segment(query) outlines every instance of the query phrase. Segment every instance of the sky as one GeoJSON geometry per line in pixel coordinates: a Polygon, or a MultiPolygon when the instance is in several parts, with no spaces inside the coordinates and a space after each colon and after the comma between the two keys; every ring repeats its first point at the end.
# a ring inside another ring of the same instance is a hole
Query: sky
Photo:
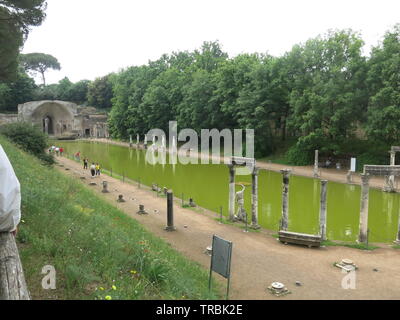
{"type": "Polygon", "coordinates": [[[55,56],[61,64],[62,70],[48,72],[46,78],[47,83],[55,83],[66,76],[73,82],[85,79],[91,80],[133,65],[140,65],[159,58],[162,54],[199,48],[204,41],[219,41],[224,51],[232,57],[242,53],[267,53],[278,56],[290,50],[292,46],[324,33],[331,29],[352,29],[360,33],[365,42],[364,53],[368,54],[371,47],[378,44],[385,32],[400,22],[400,0],[228,0],[59,0],[48,0],[47,19],[41,26],[33,28],[23,48],[23,53],[42,52],[55,56]]]}

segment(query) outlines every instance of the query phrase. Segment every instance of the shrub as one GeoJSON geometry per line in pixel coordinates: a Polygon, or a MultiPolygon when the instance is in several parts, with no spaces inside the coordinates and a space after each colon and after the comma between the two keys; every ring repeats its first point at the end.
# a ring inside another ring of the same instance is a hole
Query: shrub
{"type": "Polygon", "coordinates": [[[329,147],[327,149],[327,142],[325,137],[319,132],[315,132],[306,136],[299,138],[298,142],[289,149],[286,156],[290,164],[297,165],[309,165],[313,163],[314,157],[314,151],[317,150],[326,151],[329,147]],[[323,150],[320,146],[324,146],[323,150]]]}
{"type": "Polygon", "coordinates": [[[388,165],[389,163],[388,156],[387,152],[380,152],[380,150],[372,150],[370,151],[362,154],[357,157],[357,171],[363,171],[363,167],[368,164],[371,165],[388,165]]]}
{"type": "Polygon", "coordinates": [[[34,155],[40,159],[45,163],[50,165],[54,163],[54,159],[53,156],[46,154],[45,151],[48,145],[48,140],[46,135],[42,132],[38,128],[23,122],[19,122],[5,125],[0,127],[0,133],[16,144],[24,150],[34,155]]]}

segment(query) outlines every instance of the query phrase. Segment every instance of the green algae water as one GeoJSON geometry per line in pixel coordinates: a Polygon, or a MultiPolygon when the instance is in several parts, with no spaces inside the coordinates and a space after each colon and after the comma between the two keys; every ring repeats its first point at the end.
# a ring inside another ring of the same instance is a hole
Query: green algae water
{"type": "MultiPolygon", "coordinates": [[[[198,205],[216,212],[222,207],[224,215],[227,216],[229,184],[229,172],[226,165],[180,164],[151,165],[145,159],[146,151],[131,149],[126,147],[95,142],[73,141],[57,141],[57,145],[64,147],[65,151],[71,155],[81,151],[81,158],[86,157],[92,162],[99,162],[103,168],[125,176],[149,186],[153,183],[172,189],[176,197],[180,198],[183,194],[185,199],[193,198],[198,205]]],[[[328,185],[327,202],[327,237],[332,240],[353,241],[357,239],[359,228],[360,194],[360,186],[336,183],[330,181],[328,185]]],[[[316,179],[297,176],[290,176],[289,209],[289,230],[304,233],[319,233],[319,214],[320,182],[316,179]]],[[[399,215],[399,194],[386,193],[370,188],[369,209],[370,242],[390,242],[396,239],[399,215]]],[[[282,177],[280,173],[260,169],[259,180],[259,224],[264,228],[277,231],[281,216],[282,194],[282,177]]],[[[236,182],[242,182],[246,185],[245,196],[245,208],[251,218],[251,175],[244,176],[236,175],[236,182]]]]}

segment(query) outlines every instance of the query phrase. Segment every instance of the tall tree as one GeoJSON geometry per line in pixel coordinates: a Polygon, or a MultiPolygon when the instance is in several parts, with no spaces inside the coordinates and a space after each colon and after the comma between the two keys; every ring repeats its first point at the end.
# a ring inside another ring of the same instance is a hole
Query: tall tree
{"type": "Polygon", "coordinates": [[[108,75],[103,77],[95,79],[93,82],[91,82],[88,88],[87,97],[88,104],[97,108],[104,109],[108,109],[112,107],[112,103],[111,100],[113,96],[112,83],[110,79],[111,75],[108,75]]]}
{"type": "Polygon", "coordinates": [[[47,85],[46,84],[45,77],[45,72],[50,69],[56,70],[60,70],[61,66],[57,59],[53,56],[48,54],[40,53],[31,53],[29,54],[22,54],[20,58],[22,64],[27,71],[31,71],[33,74],[40,73],[43,81],[43,86],[47,85]]]}
{"type": "Polygon", "coordinates": [[[367,94],[365,85],[366,69],[366,60],[361,54],[363,43],[359,36],[350,30],[330,32],[325,36],[309,40],[304,46],[295,48],[294,54],[300,59],[294,65],[297,75],[294,79],[294,85],[290,95],[290,103],[293,111],[290,120],[291,129],[305,136],[318,133],[322,139],[335,143],[342,142],[352,134],[356,128],[357,122],[361,119],[360,115],[365,114],[367,106],[367,94]],[[297,72],[300,67],[301,73],[297,72]]]}
{"type": "Polygon", "coordinates": [[[7,83],[0,83],[0,112],[4,111],[13,112],[17,112],[17,108],[18,104],[19,104],[34,100],[34,91],[36,87],[34,80],[27,75],[23,70],[19,70],[17,77],[14,81],[7,83]]]}
{"type": "Polygon", "coordinates": [[[388,143],[398,143],[400,140],[400,44],[400,23],[391,30],[386,33],[382,44],[373,49],[369,62],[368,81],[368,85],[371,95],[368,112],[369,120],[366,127],[368,136],[373,139],[382,141],[388,143]]]}
{"type": "Polygon", "coordinates": [[[18,63],[18,53],[28,34],[30,26],[39,26],[45,18],[45,11],[47,4],[45,0],[0,0],[0,82],[16,80],[18,63]]]}

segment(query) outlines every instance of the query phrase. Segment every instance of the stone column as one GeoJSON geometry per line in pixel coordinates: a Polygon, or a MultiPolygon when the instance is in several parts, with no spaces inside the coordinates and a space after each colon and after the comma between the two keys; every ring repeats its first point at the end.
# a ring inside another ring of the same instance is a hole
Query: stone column
{"type": "Polygon", "coordinates": [[[260,229],[260,227],[258,223],[258,178],[259,168],[255,167],[253,168],[252,177],[252,199],[251,197],[252,203],[252,221],[251,228],[254,229],[260,229]]]}
{"type": "Polygon", "coordinates": [[[235,212],[235,169],[234,165],[230,164],[229,166],[228,164],[229,172],[229,205],[228,203],[229,219],[230,221],[234,221],[235,212]]]}
{"type": "Polygon", "coordinates": [[[349,170],[346,176],[347,178],[347,182],[348,184],[352,184],[353,183],[352,176],[352,172],[353,171],[349,170]]]}
{"type": "Polygon", "coordinates": [[[173,203],[173,192],[170,190],[168,190],[167,195],[167,225],[165,229],[167,231],[175,231],[176,229],[174,225],[173,203]]]}
{"type": "Polygon", "coordinates": [[[319,215],[320,223],[320,233],[322,240],[326,240],[326,236],[327,218],[327,185],[328,181],[326,180],[321,180],[321,184],[320,205],[320,217],[319,215]]]}
{"type": "MultiPolygon", "coordinates": [[[[394,192],[395,186],[395,177],[394,175],[390,175],[389,177],[388,186],[390,190],[388,191],[393,192],[394,192]]],[[[394,151],[390,151],[390,165],[393,166],[395,165],[395,160],[396,152],[394,151]]]]}
{"type": "Polygon", "coordinates": [[[361,174],[362,183],[361,186],[361,195],[360,216],[359,236],[358,241],[361,243],[366,243],[367,241],[368,225],[368,215],[369,193],[369,181],[370,177],[369,174],[361,174]]]}
{"type": "Polygon", "coordinates": [[[319,170],[318,165],[319,165],[318,161],[319,155],[319,151],[317,150],[315,150],[315,155],[314,168],[313,173],[314,171],[314,178],[318,178],[319,176],[319,170]]]}
{"type": "Polygon", "coordinates": [[[286,231],[288,230],[289,210],[289,178],[291,170],[286,169],[284,170],[280,170],[283,176],[283,182],[282,187],[283,185],[282,198],[282,211],[281,230],[286,231]]]}

